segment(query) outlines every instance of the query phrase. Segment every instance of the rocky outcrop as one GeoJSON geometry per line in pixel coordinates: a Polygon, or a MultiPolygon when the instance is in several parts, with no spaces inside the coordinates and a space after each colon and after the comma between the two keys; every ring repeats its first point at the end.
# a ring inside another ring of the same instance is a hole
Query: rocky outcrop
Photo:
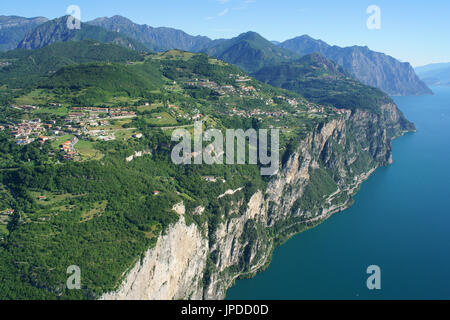
{"type": "Polygon", "coordinates": [[[210,247],[211,257],[211,261],[209,266],[213,271],[207,274],[205,285],[204,299],[224,299],[227,290],[238,276],[255,274],[265,264],[270,255],[273,246],[273,242],[266,233],[249,238],[249,232],[252,232],[255,226],[259,225],[264,227],[267,226],[267,217],[264,196],[261,190],[253,195],[248,203],[247,209],[243,215],[229,220],[219,225],[214,235],[214,244],[210,247]]]}
{"type": "MultiPolygon", "coordinates": [[[[160,237],[156,246],[148,251],[143,259],[128,272],[121,287],[117,292],[104,295],[102,299],[224,299],[227,289],[240,277],[251,277],[268,265],[274,248],[289,237],[326,219],[335,213],[348,207],[360,185],[378,166],[392,164],[392,149],[391,140],[407,131],[415,130],[414,125],[408,122],[394,104],[388,104],[381,107],[381,112],[377,113],[361,110],[343,112],[340,116],[318,126],[300,142],[295,152],[288,156],[277,176],[273,177],[266,189],[255,192],[248,202],[241,200],[235,201],[225,219],[214,229],[201,227],[207,233],[204,237],[196,224],[186,225],[183,214],[188,214],[180,204],[173,208],[181,215],[180,221],[171,227],[166,234],[160,237]]],[[[235,198],[236,194],[245,192],[242,188],[222,195],[235,198]]],[[[195,208],[191,214],[203,214],[205,208],[195,208]]]]}
{"type": "MultiPolygon", "coordinates": [[[[203,295],[202,281],[208,252],[208,241],[203,237],[195,224],[187,226],[183,215],[181,215],[179,221],[168,229],[166,233],[159,238],[155,247],[147,251],[145,256],[140,259],[131,270],[126,273],[122,286],[115,292],[106,294],[101,298],[105,300],[156,300],[169,299],[173,300],[184,299],[201,299],[203,295]]],[[[177,206],[176,210],[181,214],[185,210],[177,206]]]]}

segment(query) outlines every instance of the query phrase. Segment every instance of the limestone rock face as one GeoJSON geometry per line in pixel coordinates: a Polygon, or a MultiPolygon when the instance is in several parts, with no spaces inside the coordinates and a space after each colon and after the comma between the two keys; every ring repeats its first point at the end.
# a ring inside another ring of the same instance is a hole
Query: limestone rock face
{"type": "Polygon", "coordinates": [[[105,294],[101,299],[108,300],[160,300],[197,299],[202,299],[203,295],[203,289],[200,285],[203,277],[203,271],[205,267],[208,250],[208,241],[204,239],[195,224],[186,225],[184,217],[181,216],[179,221],[168,229],[166,234],[160,237],[155,247],[147,251],[145,255],[127,274],[122,285],[117,292],[105,294]]]}
{"type": "MultiPolygon", "coordinates": [[[[347,208],[352,202],[352,197],[357,191],[360,185],[377,167],[390,164],[392,160],[392,139],[416,128],[407,121],[394,104],[381,106],[381,112],[375,114],[368,111],[346,111],[339,117],[319,126],[299,142],[295,152],[289,155],[278,174],[272,178],[265,191],[259,189],[246,201],[233,202],[225,220],[211,233],[207,226],[202,226],[203,234],[196,224],[186,225],[184,216],[187,212],[182,204],[178,204],[173,208],[180,216],[180,220],[170,228],[133,268],[125,275],[122,285],[117,292],[105,294],[101,299],[224,299],[227,290],[238,277],[252,277],[269,263],[273,249],[289,237],[328,218],[333,214],[347,208]],[[327,192],[319,205],[309,205],[304,201],[310,185],[317,183],[317,172],[327,172],[336,185],[327,192]]],[[[241,188],[221,195],[225,199],[245,190],[241,188]]],[[[206,208],[198,207],[193,210],[192,215],[203,215],[206,208]]]]}

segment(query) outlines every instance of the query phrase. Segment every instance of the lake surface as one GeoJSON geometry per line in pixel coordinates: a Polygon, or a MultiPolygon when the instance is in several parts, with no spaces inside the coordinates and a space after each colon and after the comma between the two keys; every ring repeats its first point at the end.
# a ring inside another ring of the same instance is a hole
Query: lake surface
{"type": "Polygon", "coordinates": [[[296,236],[275,251],[271,265],[266,271],[249,280],[240,280],[228,292],[227,299],[430,299],[450,299],[450,87],[434,87],[435,96],[411,97],[395,97],[395,101],[408,119],[416,124],[419,132],[407,135],[394,141],[394,163],[391,167],[379,168],[363,186],[356,196],[354,207],[335,215],[319,226],[296,236]],[[378,265],[381,269],[381,290],[368,290],[366,282],[369,276],[366,271],[369,265],[378,265]]]}

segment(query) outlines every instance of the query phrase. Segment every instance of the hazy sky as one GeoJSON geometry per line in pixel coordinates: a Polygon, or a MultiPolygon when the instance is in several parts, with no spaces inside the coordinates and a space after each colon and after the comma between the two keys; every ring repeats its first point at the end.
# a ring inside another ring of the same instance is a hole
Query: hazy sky
{"type": "Polygon", "coordinates": [[[450,1],[446,0],[319,0],[312,1],[296,0],[170,0],[159,1],[155,0],[73,0],[69,1],[63,0],[54,1],[40,0],[1,1],[0,15],[39,16],[53,18],[65,15],[68,5],[78,5],[81,9],[81,20],[86,21],[105,16],[122,15],[140,24],[147,24],[155,27],[164,26],[181,29],[193,35],[204,35],[214,38],[230,38],[247,31],[255,31],[270,40],[282,41],[304,34],[323,40],[333,45],[345,46],[356,45],[367,45],[370,49],[387,53],[402,61],[408,61],[415,66],[438,62],[450,62],[450,1]],[[369,30],[365,24],[369,16],[366,11],[370,5],[377,5],[381,10],[381,30],[369,30]]]}

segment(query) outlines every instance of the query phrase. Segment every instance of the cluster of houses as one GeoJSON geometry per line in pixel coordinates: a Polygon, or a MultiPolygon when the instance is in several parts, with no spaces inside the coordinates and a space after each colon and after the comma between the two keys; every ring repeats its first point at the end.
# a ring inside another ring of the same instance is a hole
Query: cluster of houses
{"type": "Polygon", "coordinates": [[[236,109],[238,108],[233,108],[229,114],[232,115],[237,115],[235,116],[250,118],[258,116],[263,117],[268,117],[277,118],[284,117],[289,115],[289,113],[285,111],[262,111],[259,109],[255,109],[248,111],[242,110],[236,109]]]}
{"type": "MultiPolygon", "coordinates": [[[[179,112],[175,113],[176,114],[172,113],[175,117],[193,121],[197,121],[201,120],[204,116],[196,107],[191,113],[185,113],[183,114],[179,112]]],[[[157,116],[156,119],[160,119],[163,117],[157,116]]],[[[175,109],[179,109],[177,106],[175,109]]]]}
{"type": "MultiPolygon", "coordinates": [[[[50,140],[54,140],[57,136],[61,136],[69,134],[77,136],[59,146],[64,155],[64,159],[73,160],[77,153],[74,146],[82,136],[93,137],[103,141],[115,140],[114,134],[103,130],[92,130],[93,127],[100,127],[109,125],[111,119],[124,119],[136,117],[136,113],[125,108],[78,107],[72,107],[69,113],[63,118],[63,124],[57,124],[57,120],[51,120],[44,123],[41,119],[25,120],[16,123],[4,124],[0,126],[0,130],[9,129],[17,144],[22,145],[26,145],[36,141],[43,143],[50,140]]],[[[30,105],[11,105],[11,107],[20,110],[30,112],[39,109],[39,107],[30,105]]],[[[54,103],[49,104],[54,107],[60,107],[62,104],[54,103]]]]}
{"type": "Polygon", "coordinates": [[[187,82],[186,85],[194,87],[201,87],[210,89],[215,91],[219,94],[223,96],[229,94],[233,94],[236,92],[236,88],[234,86],[230,85],[225,85],[221,86],[219,85],[215,82],[208,79],[193,79],[195,80],[191,82],[187,82]]]}
{"type": "Polygon", "coordinates": [[[236,74],[231,74],[230,73],[229,78],[234,79],[235,79],[236,82],[248,82],[252,80],[252,79],[246,76],[244,76],[236,74]]]}
{"type": "Polygon", "coordinates": [[[217,83],[208,79],[194,79],[194,81],[192,82],[187,82],[186,85],[194,87],[199,87],[208,88],[214,90],[218,90],[220,87],[217,83]]]}
{"type": "Polygon", "coordinates": [[[299,103],[298,102],[296,99],[292,99],[282,96],[277,96],[277,98],[285,101],[290,105],[293,107],[297,107],[299,103]]]}
{"type": "Polygon", "coordinates": [[[90,112],[105,113],[109,113],[109,109],[108,108],[94,107],[71,107],[72,111],[79,112],[90,112]]]}
{"type": "Polygon", "coordinates": [[[245,86],[241,86],[241,90],[246,93],[254,92],[258,91],[252,86],[247,86],[243,85],[245,86]]]}
{"type": "Polygon", "coordinates": [[[66,122],[78,122],[76,123],[86,122],[87,120],[108,119],[123,119],[132,118],[136,117],[136,113],[128,110],[124,108],[111,108],[89,107],[73,107],[70,112],[66,118],[66,122]],[[103,117],[99,116],[103,113],[103,117]]]}
{"type": "Polygon", "coordinates": [[[201,113],[200,112],[197,108],[196,110],[195,108],[193,116],[191,118],[192,120],[197,121],[201,120],[203,118],[203,114],[201,113]]]}
{"type": "Polygon", "coordinates": [[[77,154],[77,152],[75,148],[75,144],[79,141],[78,138],[74,137],[69,140],[62,143],[61,148],[61,150],[64,154],[64,156],[63,156],[65,160],[74,160],[74,158],[77,154]]]}
{"type": "Polygon", "coordinates": [[[109,114],[109,118],[112,119],[123,119],[132,118],[136,117],[136,113],[132,111],[110,111],[109,114]]]}
{"type": "MultiPolygon", "coordinates": [[[[325,107],[321,106],[314,106],[309,109],[309,112],[314,113],[324,113],[325,111],[325,107]]],[[[338,110],[337,108],[336,110],[338,110]]]]}
{"type": "Polygon", "coordinates": [[[6,127],[11,130],[12,135],[16,140],[17,144],[22,145],[26,145],[36,140],[37,137],[42,138],[42,133],[51,128],[52,124],[46,124],[42,123],[40,119],[34,119],[28,121],[24,120],[20,123],[8,125],[6,127]]]}
{"type": "MultiPolygon", "coordinates": [[[[115,140],[115,135],[108,133],[104,130],[89,130],[89,126],[91,128],[106,126],[110,124],[110,120],[119,119],[127,119],[136,117],[136,113],[125,108],[111,108],[89,107],[73,107],[64,120],[66,124],[61,129],[63,132],[73,134],[77,136],[85,135],[90,137],[94,137],[103,141],[108,141],[115,140]]],[[[52,132],[57,135],[61,133],[58,132],[52,132]]]]}

